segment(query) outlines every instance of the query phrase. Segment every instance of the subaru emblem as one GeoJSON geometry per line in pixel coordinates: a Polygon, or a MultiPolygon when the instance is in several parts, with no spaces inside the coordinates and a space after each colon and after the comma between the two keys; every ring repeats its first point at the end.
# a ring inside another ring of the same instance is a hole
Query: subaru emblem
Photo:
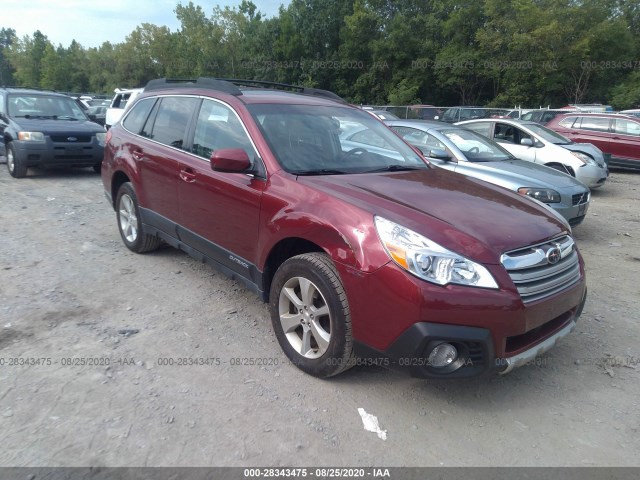
{"type": "Polygon", "coordinates": [[[555,264],[559,262],[561,258],[561,253],[560,249],[556,246],[554,246],[547,251],[546,256],[547,259],[549,264],[555,264]]]}

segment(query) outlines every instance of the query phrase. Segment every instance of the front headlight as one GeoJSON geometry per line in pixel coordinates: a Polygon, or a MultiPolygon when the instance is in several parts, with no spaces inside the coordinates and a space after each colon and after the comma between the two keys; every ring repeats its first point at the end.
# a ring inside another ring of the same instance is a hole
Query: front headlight
{"type": "Polygon", "coordinates": [[[518,193],[534,198],[544,203],[558,203],[561,201],[561,197],[559,193],[554,190],[550,189],[538,188],[526,187],[522,187],[518,189],[518,193]]]}
{"type": "Polygon", "coordinates": [[[584,164],[589,165],[594,165],[598,166],[594,159],[590,156],[581,152],[571,151],[571,154],[581,160],[584,164]]]}
{"type": "Polygon", "coordinates": [[[24,131],[22,132],[18,132],[18,139],[22,141],[40,142],[44,142],[45,138],[44,139],[44,134],[41,132],[32,132],[24,131]]]}
{"type": "Polygon", "coordinates": [[[438,285],[456,284],[476,287],[497,289],[498,285],[487,269],[483,266],[444,248],[440,245],[413,231],[379,216],[374,216],[375,224],[380,239],[389,256],[401,267],[419,278],[438,285]]]}
{"type": "Polygon", "coordinates": [[[96,139],[100,145],[104,145],[105,143],[106,136],[106,132],[100,132],[96,133],[96,139]]]}

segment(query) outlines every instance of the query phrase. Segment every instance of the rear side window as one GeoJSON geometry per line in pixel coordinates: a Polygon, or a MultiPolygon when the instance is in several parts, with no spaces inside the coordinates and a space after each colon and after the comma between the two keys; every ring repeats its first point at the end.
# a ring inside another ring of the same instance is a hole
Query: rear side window
{"type": "Polygon", "coordinates": [[[581,117],[580,127],[581,129],[597,131],[605,132],[609,131],[610,122],[610,118],[590,117],[581,117]]]}
{"type": "Polygon", "coordinates": [[[175,97],[162,97],[149,138],[166,145],[182,149],[185,143],[186,131],[189,121],[199,102],[198,98],[177,96],[175,97]]]}
{"type": "Polygon", "coordinates": [[[633,122],[628,120],[616,119],[615,123],[614,132],[619,134],[636,136],[640,136],[640,123],[633,122]]]}
{"type": "Polygon", "coordinates": [[[155,98],[147,98],[149,99],[144,99],[137,103],[127,115],[123,122],[123,126],[129,131],[136,134],[140,133],[156,100],[155,98]]]}

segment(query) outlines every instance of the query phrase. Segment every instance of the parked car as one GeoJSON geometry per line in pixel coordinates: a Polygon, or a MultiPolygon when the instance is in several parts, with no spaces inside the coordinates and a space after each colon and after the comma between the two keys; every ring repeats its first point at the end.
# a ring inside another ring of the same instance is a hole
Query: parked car
{"type": "Polygon", "coordinates": [[[478,107],[477,107],[450,107],[445,111],[440,119],[441,120],[448,123],[454,123],[466,120],[483,118],[500,117],[507,117],[511,110],[507,109],[478,107]]]}
{"type": "Polygon", "coordinates": [[[139,94],[144,90],[140,88],[130,89],[121,89],[117,88],[114,90],[115,94],[105,115],[105,126],[108,130],[113,125],[119,121],[128,105],[132,103],[139,94]]]}
{"type": "Polygon", "coordinates": [[[366,109],[368,110],[363,110],[381,120],[389,120],[398,119],[399,117],[388,111],[384,110],[372,110],[366,109]]]}
{"type": "Polygon", "coordinates": [[[608,177],[609,173],[602,151],[593,145],[585,143],[575,143],[563,136],[545,127],[534,122],[506,119],[483,119],[457,123],[459,125],[477,132],[497,142],[516,157],[520,159],[548,166],[567,173],[575,177],[590,188],[597,188],[603,186],[608,177]]]}
{"type": "Polygon", "coordinates": [[[183,83],[152,80],[119,122],[108,131],[102,177],[124,245],[138,254],[154,250],[163,241],[241,281],[269,304],[275,336],[292,363],[311,375],[329,378],[366,358],[372,364],[403,368],[420,377],[462,377],[497,371],[505,373],[541,354],[573,329],[586,299],[585,268],[568,226],[545,207],[509,190],[429,165],[420,154],[370,114],[347,104],[330,91],[288,86],[293,92],[272,90],[282,84],[246,82],[204,79],[183,83]],[[340,144],[341,125],[359,125],[388,144],[391,155],[340,144]]]}
{"type": "Polygon", "coordinates": [[[500,145],[473,131],[440,122],[398,120],[384,122],[405,140],[420,149],[432,163],[440,167],[492,183],[531,197],[548,205],[565,218],[571,226],[576,226],[584,220],[590,201],[590,191],[588,187],[575,178],[551,168],[517,159],[500,145]]]}
{"type": "Polygon", "coordinates": [[[68,96],[46,91],[11,88],[0,88],[0,155],[6,155],[8,172],[15,178],[26,177],[29,167],[51,167],[56,166],[85,167],[90,166],[99,171],[103,156],[105,136],[104,129],[88,119],[76,102],[68,96]]]}
{"type": "Polygon", "coordinates": [[[596,113],[598,114],[588,114],[575,112],[558,117],[548,124],[549,128],[574,141],[592,143],[604,152],[611,156],[609,166],[633,169],[640,169],[640,118],[627,115],[596,113]]]}
{"type": "Polygon", "coordinates": [[[105,124],[107,106],[91,106],[85,112],[88,118],[92,121],[100,125],[104,126],[105,124]]]}
{"type": "Polygon", "coordinates": [[[520,119],[524,121],[530,121],[544,125],[545,125],[554,118],[559,115],[565,114],[570,110],[564,109],[539,109],[537,110],[532,110],[522,115],[520,119]]]}
{"type": "Polygon", "coordinates": [[[629,115],[640,118],[640,109],[632,109],[628,110],[624,110],[617,113],[619,113],[625,115],[629,115]]]}

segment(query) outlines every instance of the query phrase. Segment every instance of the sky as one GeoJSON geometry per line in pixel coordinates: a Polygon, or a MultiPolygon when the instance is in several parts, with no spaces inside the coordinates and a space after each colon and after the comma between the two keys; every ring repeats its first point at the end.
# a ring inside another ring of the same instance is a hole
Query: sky
{"type": "MultiPolygon", "coordinates": [[[[0,28],[13,28],[20,38],[26,35],[31,35],[39,29],[56,47],[60,44],[67,48],[73,39],[85,47],[98,47],[104,42],[119,43],[124,41],[126,36],[142,23],[150,23],[160,26],[167,26],[174,32],[180,27],[174,12],[177,3],[187,5],[190,0],[2,0],[0,28]]],[[[290,0],[252,0],[259,11],[268,16],[276,15],[281,4],[288,4],[290,0]]],[[[215,5],[226,6],[238,6],[242,0],[193,0],[194,5],[200,5],[209,17],[215,5]]]]}

